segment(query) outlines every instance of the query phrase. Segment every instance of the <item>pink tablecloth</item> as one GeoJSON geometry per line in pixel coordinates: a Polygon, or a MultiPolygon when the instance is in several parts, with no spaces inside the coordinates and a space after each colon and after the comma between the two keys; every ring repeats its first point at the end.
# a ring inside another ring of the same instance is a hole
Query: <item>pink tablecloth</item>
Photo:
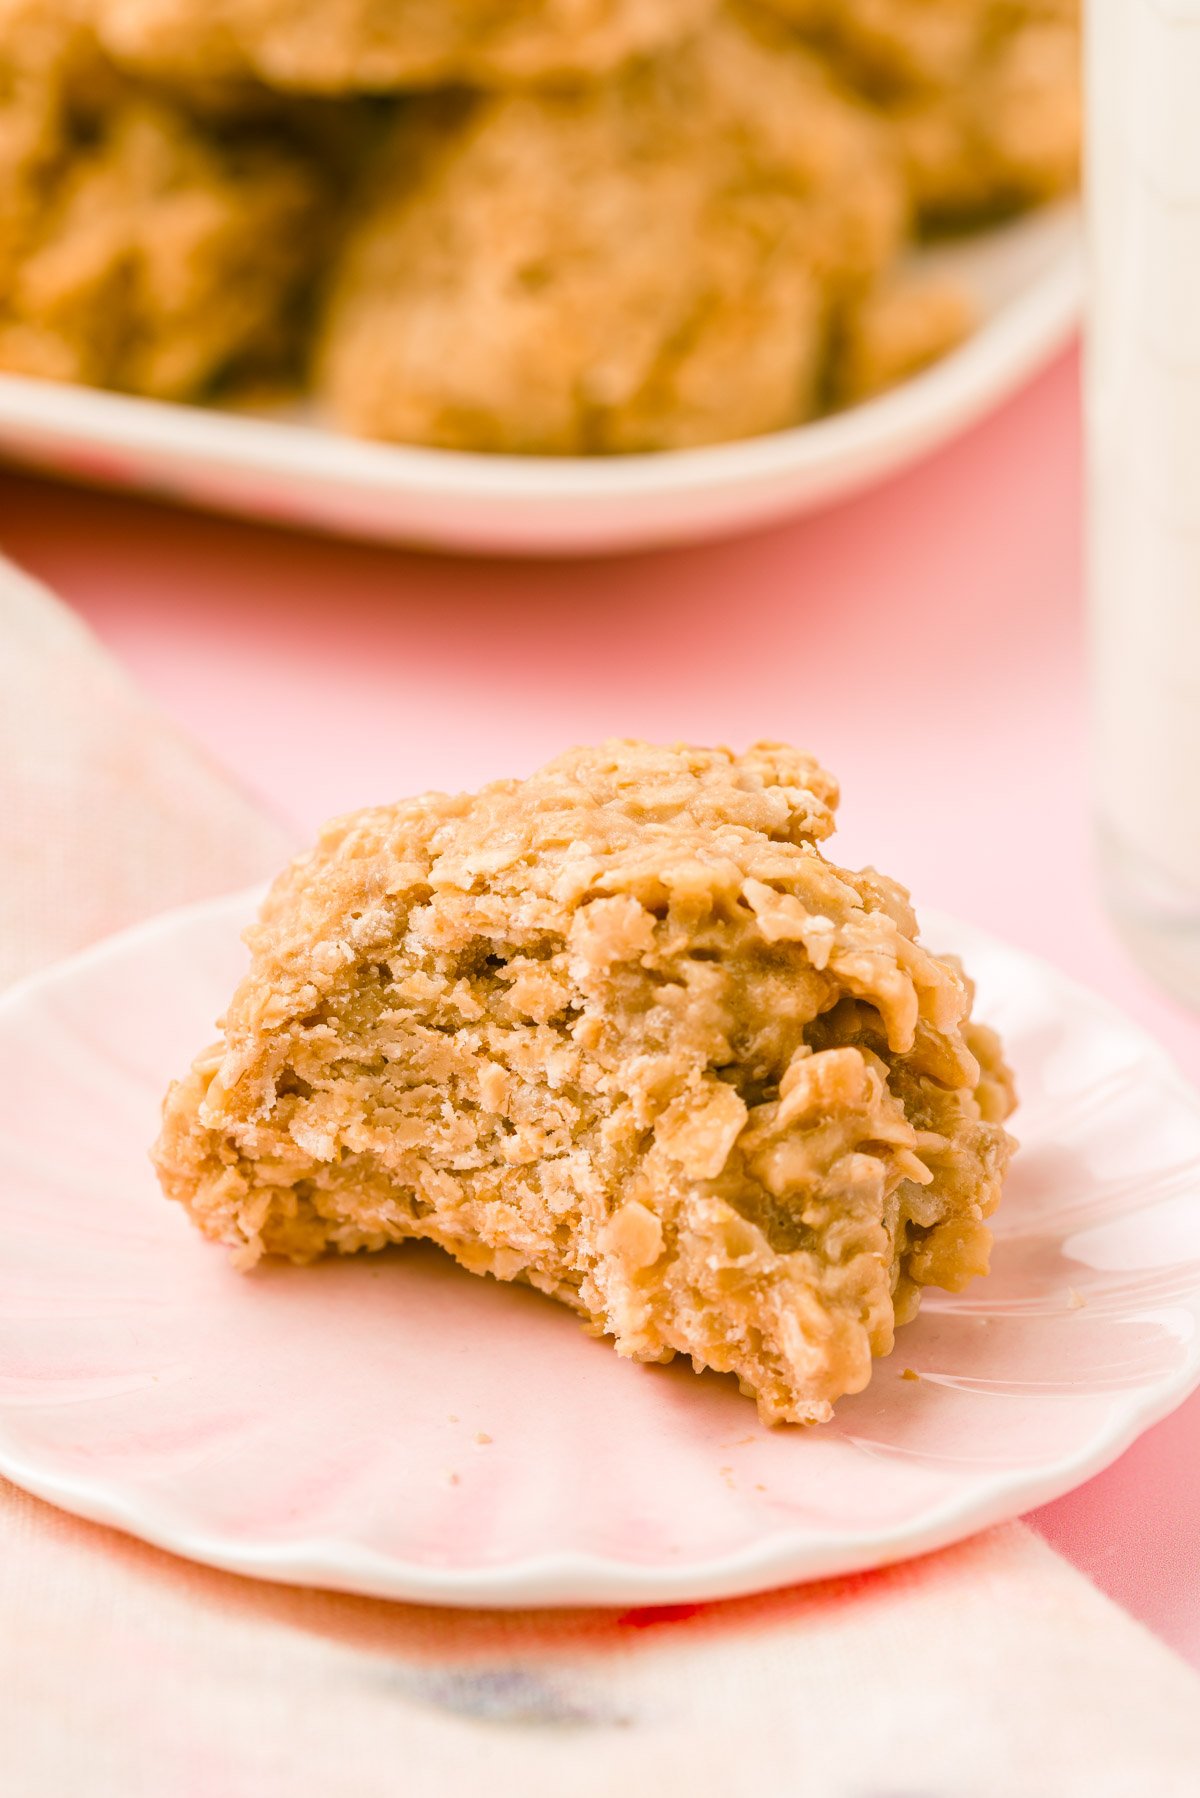
{"type": "MultiPolygon", "coordinates": [[[[1068,359],[968,439],[885,488],[817,518],[741,541],[682,553],[587,565],[465,564],[301,539],[0,476],[0,523],[6,548],[72,602],[163,706],[269,803],[307,830],[327,814],[431,784],[452,786],[527,768],[568,741],[612,733],[742,742],[759,735],[788,736],[814,749],[842,776],[845,798],[839,841],[848,860],[872,860],[910,882],[918,901],[960,913],[1048,957],[1122,1004],[1170,1046],[1193,1077],[1200,1076],[1200,1025],[1149,988],[1127,960],[1098,907],[1088,859],[1075,368],[1068,359]]],[[[1061,1552],[1195,1664],[1200,1666],[1200,1561],[1195,1548],[1194,1470],[1200,1450],[1200,1395],[1085,1489],[1037,1513],[1032,1521],[1061,1552]]]]}

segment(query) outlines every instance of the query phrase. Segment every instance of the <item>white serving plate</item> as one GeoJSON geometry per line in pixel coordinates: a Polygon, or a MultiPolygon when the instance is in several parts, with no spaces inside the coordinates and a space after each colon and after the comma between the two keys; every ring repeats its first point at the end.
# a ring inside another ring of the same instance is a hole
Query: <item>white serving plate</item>
{"type": "Polygon", "coordinates": [[[929,941],[960,953],[978,981],[979,1012],[1003,1030],[1022,1093],[1015,1126],[1022,1142],[996,1222],[992,1274],[960,1296],[931,1293],[863,1394],[841,1401],[829,1426],[768,1430],[731,1379],[623,1361],[564,1308],[528,1289],[471,1276],[430,1248],[240,1274],[159,1193],[147,1156],[164,1087],[205,1040],[246,960],[239,938],[257,896],[239,895],[163,916],[27,982],[0,1001],[0,1472],[43,1498],[193,1559],[244,1574],[447,1605],[648,1604],[709,1599],[878,1565],[936,1548],[1058,1496],[1104,1467],[1200,1381],[1200,1101],[1142,1032],[1104,1003],[1024,953],[950,920],[926,920],[929,941]]]}
{"type": "Polygon", "coordinates": [[[977,297],[983,322],[970,340],[936,366],[891,392],[837,416],[763,438],[705,449],[597,459],[492,456],[359,442],[302,420],[285,421],[155,402],[0,375],[0,455],[85,483],[129,489],[262,520],[455,552],[546,555],[606,552],[706,539],[818,507],[899,469],[984,415],[1066,341],[1077,319],[1082,284],[1078,208],[1064,204],[921,257],[922,264],[957,268],[977,297]]]}

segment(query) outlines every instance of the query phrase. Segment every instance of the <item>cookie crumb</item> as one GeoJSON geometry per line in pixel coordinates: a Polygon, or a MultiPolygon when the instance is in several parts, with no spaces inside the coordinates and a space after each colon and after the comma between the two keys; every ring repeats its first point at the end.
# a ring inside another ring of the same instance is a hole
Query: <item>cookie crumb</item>
{"type": "Polygon", "coordinates": [[[481,1446],[492,1444],[493,1439],[490,1434],[481,1431],[476,1433],[474,1439],[476,1443],[481,1446]]]}
{"type": "Polygon", "coordinates": [[[920,1374],[909,1366],[902,1370],[900,1377],[904,1380],[912,1382],[919,1382],[921,1378],[920,1374]]]}
{"type": "Polygon", "coordinates": [[[1079,1291],[1073,1287],[1068,1287],[1067,1307],[1075,1311],[1086,1307],[1087,1301],[1079,1291]]]}

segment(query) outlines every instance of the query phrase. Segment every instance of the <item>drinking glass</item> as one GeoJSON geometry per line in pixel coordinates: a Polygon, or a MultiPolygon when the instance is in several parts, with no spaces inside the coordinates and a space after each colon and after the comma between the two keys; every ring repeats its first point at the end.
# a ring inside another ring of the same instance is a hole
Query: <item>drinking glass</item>
{"type": "Polygon", "coordinates": [[[1088,110],[1087,196],[1090,266],[1085,398],[1089,468],[1089,565],[1098,850],[1106,897],[1120,929],[1142,963],[1180,996],[1200,1006],[1200,0],[1092,0],[1085,6],[1088,110]]]}

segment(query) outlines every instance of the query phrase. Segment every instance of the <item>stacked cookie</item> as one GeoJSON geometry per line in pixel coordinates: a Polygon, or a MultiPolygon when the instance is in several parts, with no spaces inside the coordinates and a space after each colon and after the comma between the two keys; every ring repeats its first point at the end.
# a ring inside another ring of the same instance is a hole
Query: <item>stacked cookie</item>
{"type": "Polygon", "coordinates": [[[311,386],[331,422],[370,436],[472,449],[572,454],[684,447],[775,430],[884,386],[938,355],[970,326],[963,296],[906,274],[906,250],[923,229],[970,226],[1051,195],[1074,181],[1079,135],[1077,0],[345,0],[0,0],[0,367],[171,398],[208,398],[241,382],[285,375],[311,386]]]}

